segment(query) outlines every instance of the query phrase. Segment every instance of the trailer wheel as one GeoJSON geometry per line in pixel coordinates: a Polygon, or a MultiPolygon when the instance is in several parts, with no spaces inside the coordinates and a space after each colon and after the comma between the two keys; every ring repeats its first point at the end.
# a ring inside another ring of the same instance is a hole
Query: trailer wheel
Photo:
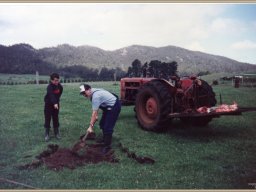
{"type": "Polygon", "coordinates": [[[168,115],[171,111],[171,99],[170,88],[162,82],[157,80],[153,80],[143,85],[143,86],[138,93],[136,97],[135,109],[138,123],[142,128],[149,131],[160,132],[165,131],[168,126],[170,122],[168,116],[168,115]]]}

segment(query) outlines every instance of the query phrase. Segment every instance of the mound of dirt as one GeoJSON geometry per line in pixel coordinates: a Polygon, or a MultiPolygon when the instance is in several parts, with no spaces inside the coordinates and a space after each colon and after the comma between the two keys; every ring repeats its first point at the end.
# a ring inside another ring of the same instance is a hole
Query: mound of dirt
{"type": "Polygon", "coordinates": [[[65,148],[61,148],[60,149],[58,145],[49,144],[51,145],[48,145],[48,149],[44,151],[37,156],[36,155],[37,160],[32,161],[32,163],[27,164],[17,167],[20,169],[33,169],[38,167],[43,164],[44,164],[50,169],[57,171],[62,169],[65,167],[70,169],[74,169],[78,166],[81,166],[90,163],[96,164],[97,163],[105,161],[105,162],[116,163],[120,161],[115,157],[113,149],[106,154],[102,154],[102,145],[94,144],[88,145],[83,148],[83,150],[80,150],[79,153],[74,153],[71,149],[65,148]]]}
{"type": "Polygon", "coordinates": [[[107,162],[114,163],[118,162],[118,158],[117,160],[114,155],[114,151],[110,151],[110,152],[104,155],[101,151],[102,151],[102,146],[98,145],[89,145],[85,147],[84,151],[83,151],[78,154],[79,153],[74,153],[72,150],[64,148],[58,150],[47,158],[43,159],[44,162],[48,168],[58,170],[62,169],[64,167],[71,168],[69,169],[74,169],[75,167],[83,165],[87,163],[91,163],[95,164],[103,161],[107,162]]]}

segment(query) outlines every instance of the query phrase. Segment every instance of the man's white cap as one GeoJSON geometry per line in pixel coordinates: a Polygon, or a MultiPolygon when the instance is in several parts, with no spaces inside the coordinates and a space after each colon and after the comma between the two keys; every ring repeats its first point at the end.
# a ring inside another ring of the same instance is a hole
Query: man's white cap
{"type": "Polygon", "coordinates": [[[90,89],[91,89],[91,86],[87,84],[83,84],[85,85],[81,85],[80,88],[80,94],[81,94],[90,89]]]}
{"type": "Polygon", "coordinates": [[[81,95],[84,91],[85,93],[85,89],[84,85],[82,85],[78,88],[80,88],[80,93],[81,95]]]}

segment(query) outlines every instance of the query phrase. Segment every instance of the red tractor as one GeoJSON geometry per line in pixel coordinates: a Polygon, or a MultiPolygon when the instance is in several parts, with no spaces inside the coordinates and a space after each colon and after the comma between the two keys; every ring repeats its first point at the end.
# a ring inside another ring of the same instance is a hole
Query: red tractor
{"type": "Polygon", "coordinates": [[[215,98],[215,94],[212,89],[212,88],[206,81],[198,79],[199,78],[193,76],[191,77],[186,77],[182,78],[176,77],[172,77],[170,82],[164,79],[150,78],[125,78],[121,79],[121,99],[122,105],[135,105],[135,110],[138,123],[143,129],[158,132],[163,131],[170,125],[170,121],[174,118],[178,118],[185,123],[187,123],[199,126],[206,126],[214,117],[218,117],[221,115],[240,115],[242,110],[220,111],[208,111],[213,109],[217,102],[215,98]],[[198,112],[202,108],[206,108],[204,113],[198,112]]]}

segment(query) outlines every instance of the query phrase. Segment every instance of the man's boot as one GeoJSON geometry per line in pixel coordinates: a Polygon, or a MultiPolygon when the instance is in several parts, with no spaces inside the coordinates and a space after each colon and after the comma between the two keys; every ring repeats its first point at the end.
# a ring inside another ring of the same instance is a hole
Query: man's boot
{"type": "Polygon", "coordinates": [[[104,144],[104,138],[101,137],[97,139],[96,142],[96,143],[100,144],[104,144]]]}
{"type": "Polygon", "coordinates": [[[102,152],[104,155],[108,153],[111,149],[112,138],[112,134],[104,134],[104,146],[102,150],[102,152]]]}
{"type": "Polygon", "coordinates": [[[103,135],[101,135],[96,139],[96,143],[101,144],[103,145],[104,143],[104,133],[101,134],[103,135]]]}

